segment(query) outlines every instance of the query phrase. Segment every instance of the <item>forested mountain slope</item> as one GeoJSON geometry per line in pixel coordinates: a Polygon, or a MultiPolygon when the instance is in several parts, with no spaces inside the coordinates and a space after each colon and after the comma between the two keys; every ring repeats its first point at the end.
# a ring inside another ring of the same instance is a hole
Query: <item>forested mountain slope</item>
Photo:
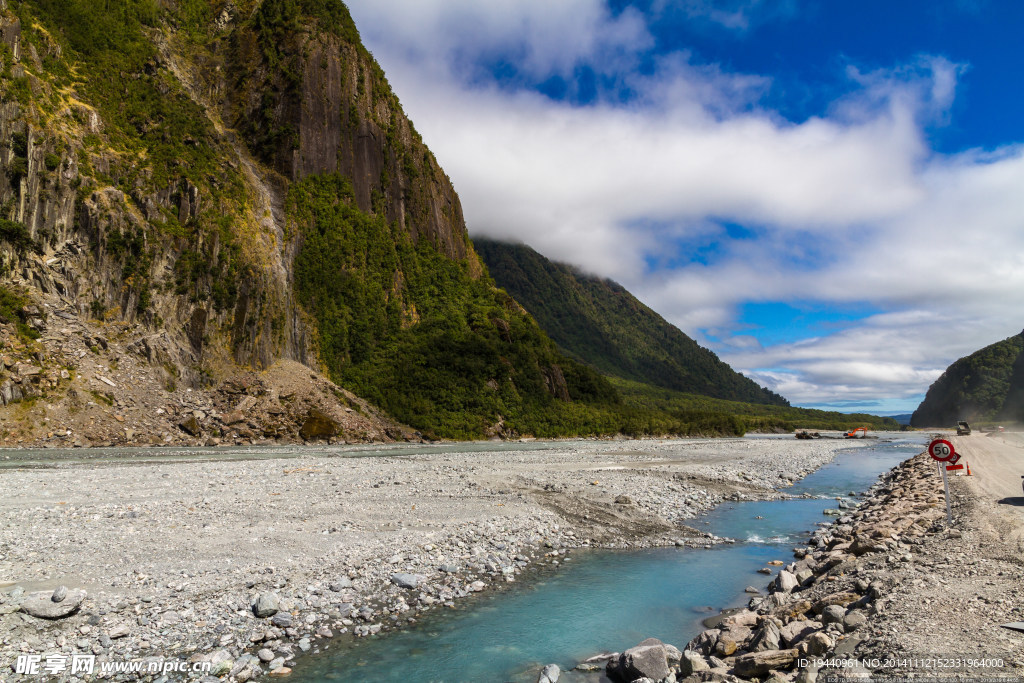
{"type": "Polygon", "coordinates": [[[613,281],[587,275],[568,265],[552,262],[528,246],[477,238],[475,245],[495,281],[527,309],[562,350],[608,374],[672,390],[730,400],[788,406],[785,399],[745,377],[638,300],[624,288],[613,281]]]}

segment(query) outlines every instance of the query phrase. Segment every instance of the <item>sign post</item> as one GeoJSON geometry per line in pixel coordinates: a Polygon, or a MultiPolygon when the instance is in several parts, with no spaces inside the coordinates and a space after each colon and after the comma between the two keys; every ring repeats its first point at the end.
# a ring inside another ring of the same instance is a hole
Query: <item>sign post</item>
{"type": "Polygon", "coordinates": [[[947,470],[951,466],[955,466],[960,457],[956,452],[951,442],[945,439],[935,439],[928,445],[928,452],[931,457],[937,461],[942,476],[944,487],[947,516],[947,526],[952,527],[952,519],[950,499],[947,470]],[[943,464],[948,465],[943,468],[943,464]]]}

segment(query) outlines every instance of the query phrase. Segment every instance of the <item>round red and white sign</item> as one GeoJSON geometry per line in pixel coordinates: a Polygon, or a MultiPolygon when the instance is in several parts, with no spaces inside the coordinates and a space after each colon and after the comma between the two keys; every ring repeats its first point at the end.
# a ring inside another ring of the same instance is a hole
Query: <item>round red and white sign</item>
{"type": "Polygon", "coordinates": [[[928,453],[934,459],[941,462],[948,462],[953,461],[956,457],[956,452],[951,442],[945,439],[935,439],[928,445],[928,453]]]}

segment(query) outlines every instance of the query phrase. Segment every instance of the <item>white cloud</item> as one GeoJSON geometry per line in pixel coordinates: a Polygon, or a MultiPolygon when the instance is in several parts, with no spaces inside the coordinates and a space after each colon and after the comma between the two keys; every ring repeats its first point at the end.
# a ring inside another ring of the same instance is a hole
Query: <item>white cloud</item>
{"type": "MultiPolygon", "coordinates": [[[[701,330],[714,328],[722,358],[799,404],[887,398],[913,401],[954,358],[1015,333],[1024,323],[1024,201],[1024,148],[941,156],[929,149],[925,130],[947,119],[964,66],[931,55],[885,70],[846,69],[851,90],[820,117],[793,123],[760,103],[773,82],[763,74],[733,74],[680,53],[656,57],[654,72],[640,77],[633,72],[653,40],[643,17],[632,11],[613,16],[598,0],[472,2],[468,0],[352,0],[350,6],[359,27],[409,113],[460,192],[471,233],[524,241],[548,256],[618,280],[658,312],[701,341],[701,330]],[[830,301],[837,308],[864,301],[893,314],[872,316],[845,330],[798,343],[762,346],[735,322],[742,301],[830,301]],[[496,84],[477,65],[507,59],[521,77],[536,83],[589,64],[616,85],[587,107],[555,101],[513,83],[496,84]],[[709,263],[651,270],[647,260],[671,262],[675,244],[710,246],[709,263]],[[753,238],[733,242],[721,235],[721,220],[758,227],[753,238]],[[614,97],[627,88],[635,96],[625,104],[614,97]]],[[[739,30],[758,7],[756,2],[731,5],[737,16],[704,17],[739,30]]],[[[710,11],[717,4],[690,2],[688,12],[710,11]]]]}

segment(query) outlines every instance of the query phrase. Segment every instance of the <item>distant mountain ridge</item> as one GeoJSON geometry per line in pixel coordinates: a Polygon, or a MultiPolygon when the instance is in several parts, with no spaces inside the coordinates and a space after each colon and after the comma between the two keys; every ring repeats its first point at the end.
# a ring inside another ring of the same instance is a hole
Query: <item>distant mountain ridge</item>
{"type": "Polygon", "coordinates": [[[959,420],[978,421],[1024,421],[1024,331],[957,360],[931,385],[923,401],[910,419],[913,427],[950,426],[959,420]]]}
{"type": "Polygon", "coordinates": [[[526,245],[475,238],[474,245],[496,283],[521,303],[562,350],[606,374],[678,391],[743,402],[788,406],[788,401],[739,373],[641,302],[616,282],[587,275],[569,265],[553,262],[526,245]]]}

